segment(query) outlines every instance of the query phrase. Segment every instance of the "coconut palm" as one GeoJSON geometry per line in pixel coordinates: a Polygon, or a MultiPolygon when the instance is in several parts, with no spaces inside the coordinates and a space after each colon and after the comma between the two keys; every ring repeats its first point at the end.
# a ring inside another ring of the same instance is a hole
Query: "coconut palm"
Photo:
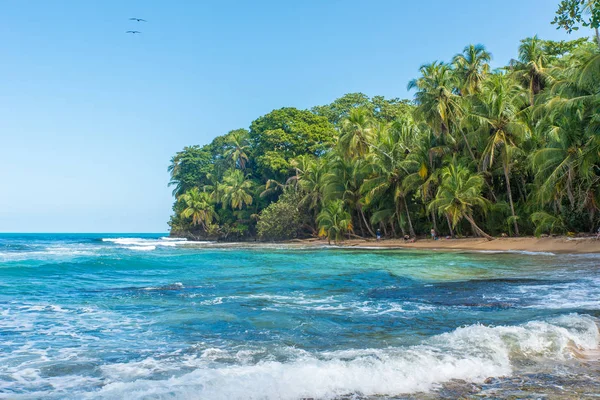
{"type": "Polygon", "coordinates": [[[473,217],[473,207],[479,207],[485,212],[489,205],[488,200],[481,196],[481,193],[484,182],[483,178],[478,174],[473,174],[465,167],[459,164],[455,160],[451,163],[440,170],[441,183],[437,191],[435,199],[433,199],[427,208],[435,210],[441,215],[448,215],[450,218],[454,227],[465,218],[470,223],[475,233],[479,234],[489,240],[493,240],[493,238],[482,230],[476,223],[473,217]]]}
{"type": "Polygon", "coordinates": [[[187,218],[192,218],[192,223],[194,226],[200,224],[204,230],[212,223],[216,216],[214,206],[210,200],[210,196],[209,193],[201,191],[196,187],[189,190],[178,198],[185,204],[185,207],[181,213],[182,217],[187,218]]]}
{"type": "Polygon", "coordinates": [[[347,155],[354,156],[363,156],[369,151],[369,143],[372,139],[373,131],[372,127],[373,123],[370,113],[366,108],[357,108],[351,110],[348,117],[343,120],[341,126],[341,134],[339,140],[340,145],[347,155]]]}
{"type": "Polygon", "coordinates": [[[228,140],[228,144],[230,147],[225,151],[224,156],[228,159],[233,160],[235,166],[240,169],[244,170],[249,159],[248,154],[250,147],[248,140],[248,135],[246,131],[241,130],[237,130],[230,133],[228,140]]]}
{"type": "Polygon", "coordinates": [[[450,65],[440,62],[433,63],[424,65],[420,67],[421,77],[413,80],[408,85],[408,90],[416,89],[415,99],[417,116],[426,122],[441,139],[442,143],[446,140],[446,136],[450,131],[451,124],[456,123],[462,114],[461,100],[459,95],[456,92],[457,80],[450,65]]]}
{"type": "Polygon", "coordinates": [[[322,189],[324,184],[324,176],[326,173],[326,162],[322,159],[318,159],[310,155],[302,155],[291,161],[291,165],[295,168],[296,174],[289,179],[296,182],[298,187],[303,194],[302,203],[315,212],[315,218],[317,212],[323,201],[323,193],[322,189]]]}
{"type": "Polygon", "coordinates": [[[505,180],[507,196],[509,201],[515,233],[519,236],[519,231],[512,193],[510,175],[514,155],[518,153],[518,146],[529,130],[523,109],[526,100],[521,89],[510,76],[497,74],[491,76],[486,80],[482,94],[473,98],[473,106],[463,120],[462,125],[475,129],[484,139],[486,144],[483,154],[482,162],[484,171],[493,166],[499,155],[505,180]]]}
{"type": "Polygon", "coordinates": [[[253,199],[251,193],[254,185],[252,181],[247,179],[242,170],[229,170],[223,178],[222,184],[220,184],[221,200],[224,206],[229,206],[233,209],[237,209],[241,210],[244,206],[252,205],[253,199]]]}
{"type": "Polygon", "coordinates": [[[491,54],[485,50],[485,46],[478,44],[476,45],[470,45],[465,47],[462,53],[455,55],[452,62],[460,82],[460,90],[463,95],[467,95],[479,93],[483,82],[489,73],[490,68],[489,63],[491,59],[491,54]]]}
{"type": "Polygon", "coordinates": [[[403,208],[406,214],[409,232],[412,237],[416,236],[406,198],[409,192],[402,182],[409,173],[402,163],[409,152],[404,146],[399,136],[400,130],[392,130],[389,125],[379,125],[377,136],[379,141],[378,149],[383,149],[383,152],[374,150],[368,160],[371,164],[372,176],[362,182],[361,190],[364,195],[365,204],[369,204],[377,201],[384,196],[392,199],[396,211],[391,215],[400,218],[403,208]]]}
{"type": "Polygon", "coordinates": [[[326,236],[330,245],[332,238],[336,243],[342,240],[345,233],[352,232],[353,228],[351,216],[344,208],[344,202],[341,200],[334,200],[336,201],[329,202],[317,216],[317,221],[319,228],[320,236],[326,236]]]}
{"type": "Polygon", "coordinates": [[[370,235],[375,236],[375,235],[366,217],[364,209],[365,203],[361,191],[361,186],[363,182],[372,172],[370,165],[365,158],[348,158],[343,155],[342,150],[339,151],[330,153],[326,159],[326,172],[323,176],[322,185],[322,193],[324,201],[328,203],[338,199],[343,200],[348,209],[355,215],[360,229],[363,234],[365,227],[370,235]]]}
{"type": "Polygon", "coordinates": [[[517,78],[528,91],[530,105],[534,105],[535,96],[541,92],[548,83],[550,76],[549,74],[551,57],[547,53],[544,46],[544,42],[536,36],[522,40],[518,52],[519,55],[518,60],[511,60],[511,68],[514,74],[517,78]]]}

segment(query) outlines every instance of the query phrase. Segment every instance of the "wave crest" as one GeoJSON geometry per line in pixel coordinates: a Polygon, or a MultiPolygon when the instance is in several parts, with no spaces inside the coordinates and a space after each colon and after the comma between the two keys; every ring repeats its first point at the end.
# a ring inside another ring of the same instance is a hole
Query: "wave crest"
{"type": "Polygon", "coordinates": [[[489,377],[510,375],[517,366],[518,360],[525,359],[530,363],[545,359],[562,360],[573,356],[572,348],[582,351],[598,348],[600,337],[595,320],[591,317],[572,314],[549,321],[533,321],[523,325],[490,327],[479,325],[466,326],[435,337],[421,345],[404,348],[349,350],[313,354],[299,349],[286,348],[288,362],[274,361],[273,355],[251,364],[247,355],[220,349],[205,349],[201,356],[184,360],[185,368],[195,368],[192,372],[176,376],[176,372],[181,368],[181,360],[158,363],[154,359],[143,362],[117,364],[104,369],[105,377],[111,382],[96,393],[101,398],[121,397],[127,394],[128,398],[171,397],[187,399],[296,399],[305,397],[327,399],[356,394],[363,396],[394,395],[428,391],[445,382],[458,378],[479,384],[489,377]],[[173,377],[165,380],[144,379],[157,369],[173,377]],[[122,376],[130,376],[129,381],[122,381],[122,376]]]}

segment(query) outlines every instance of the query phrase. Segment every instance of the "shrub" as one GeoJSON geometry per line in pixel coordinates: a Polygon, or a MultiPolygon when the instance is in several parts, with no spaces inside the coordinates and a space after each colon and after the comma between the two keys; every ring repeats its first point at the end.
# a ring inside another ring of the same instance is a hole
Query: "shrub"
{"type": "Polygon", "coordinates": [[[262,240],[285,240],[297,238],[302,231],[302,222],[303,218],[299,204],[301,203],[301,197],[297,192],[291,191],[286,191],[277,201],[271,204],[261,211],[257,224],[258,237],[262,240]]]}

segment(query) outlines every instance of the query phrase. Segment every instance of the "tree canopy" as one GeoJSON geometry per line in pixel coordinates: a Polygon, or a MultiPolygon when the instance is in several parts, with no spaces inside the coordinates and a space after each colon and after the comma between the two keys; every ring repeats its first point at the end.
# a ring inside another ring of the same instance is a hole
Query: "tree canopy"
{"type": "MultiPolygon", "coordinates": [[[[442,235],[492,237],[496,235],[549,234],[596,231],[600,221],[600,49],[586,38],[569,41],[547,41],[536,36],[523,39],[515,51],[518,56],[505,67],[492,70],[489,63],[493,55],[481,44],[468,44],[449,61],[434,61],[423,65],[408,86],[415,93],[412,100],[391,99],[349,92],[331,103],[304,110],[282,107],[254,120],[248,129],[233,130],[204,146],[187,146],[173,157],[169,169],[176,199],[170,223],[173,235],[230,240],[257,238],[271,240],[322,235],[336,242],[350,236],[373,237],[378,229],[387,237],[426,235],[432,228],[442,235]]],[[[594,27],[595,2],[564,2],[560,12],[581,11],[588,21],[572,15],[573,21],[594,27]]],[[[558,15],[557,24],[575,29],[558,15]]]]}

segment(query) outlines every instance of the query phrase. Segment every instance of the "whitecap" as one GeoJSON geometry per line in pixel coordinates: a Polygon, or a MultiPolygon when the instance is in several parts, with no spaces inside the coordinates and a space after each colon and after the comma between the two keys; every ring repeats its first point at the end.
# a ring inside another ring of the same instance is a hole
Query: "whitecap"
{"type": "Polygon", "coordinates": [[[151,251],[156,249],[156,246],[151,245],[147,245],[145,246],[126,246],[125,248],[130,250],[141,251],[151,251]]]}
{"type": "Polygon", "coordinates": [[[443,383],[457,378],[480,384],[488,377],[511,375],[519,359],[527,359],[529,363],[545,359],[562,360],[572,357],[571,349],[586,350],[597,349],[600,338],[595,320],[591,317],[572,314],[546,321],[534,321],[518,326],[498,326],[470,325],[432,338],[417,346],[380,349],[351,349],[313,354],[299,349],[287,348],[288,361],[278,361],[272,357],[263,357],[262,350],[250,349],[245,353],[217,348],[205,349],[200,358],[190,357],[185,360],[186,367],[194,367],[193,371],[177,375],[181,360],[164,360],[157,365],[154,358],[113,368],[103,368],[109,383],[99,391],[94,393],[93,398],[117,398],[126,396],[134,399],[151,398],[209,399],[214,400],[237,399],[278,399],[289,400],[304,398],[332,399],[343,396],[392,396],[429,391],[443,383]],[[159,380],[152,378],[152,371],[167,371],[171,378],[159,380]],[[256,355],[261,355],[261,361],[252,363],[256,355]],[[122,373],[127,381],[123,382],[122,373]]]}

